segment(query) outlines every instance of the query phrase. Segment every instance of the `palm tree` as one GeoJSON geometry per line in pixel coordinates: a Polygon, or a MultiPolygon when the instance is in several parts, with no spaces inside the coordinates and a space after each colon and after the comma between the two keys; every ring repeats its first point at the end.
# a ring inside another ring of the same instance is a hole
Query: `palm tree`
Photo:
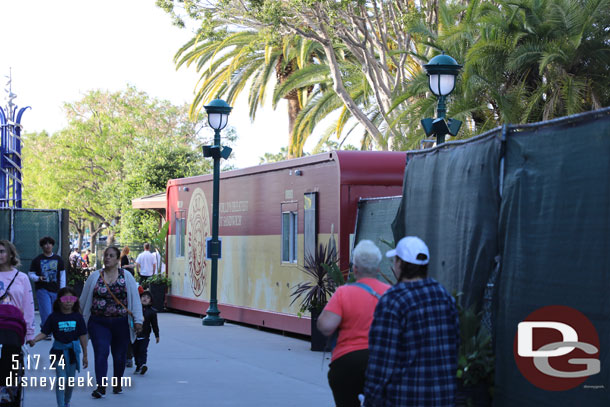
{"type": "MultiPolygon", "coordinates": [[[[419,148],[425,135],[420,126],[420,120],[425,117],[434,117],[436,113],[437,98],[429,90],[427,76],[421,66],[442,51],[463,63],[467,51],[478,39],[476,23],[481,14],[481,3],[476,1],[467,4],[451,1],[440,1],[435,6],[435,12],[430,12],[430,18],[420,18],[411,20],[407,25],[407,29],[413,37],[414,49],[407,51],[423,64],[412,67],[413,77],[393,99],[392,109],[395,113],[394,120],[390,125],[395,127],[398,123],[409,137],[401,138],[395,148],[403,150],[419,148]]],[[[474,134],[473,123],[487,124],[486,117],[480,113],[486,111],[486,99],[482,98],[478,88],[479,82],[466,79],[462,74],[456,83],[456,88],[450,96],[447,115],[470,124],[470,126],[463,126],[457,138],[467,138],[474,134]],[[462,97],[466,92],[469,97],[462,97]],[[477,122],[476,117],[481,117],[477,122]]]]}
{"type": "Polygon", "coordinates": [[[480,78],[485,93],[491,97],[489,102],[499,122],[523,123],[543,120],[602,107],[610,102],[608,91],[610,67],[610,40],[608,28],[610,4],[609,0],[520,0],[515,2],[502,2],[496,7],[488,7],[485,16],[479,22],[479,39],[466,54],[465,74],[469,77],[480,78]]]}
{"type": "MultiPolygon", "coordinates": [[[[275,106],[284,95],[294,89],[308,89],[307,100],[296,118],[293,130],[293,147],[298,154],[302,154],[304,145],[316,126],[323,120],[335,112],[339,116],[322,135],[314,152],[326,144],[333,134],[340,139],[352,115],[338,95],[334,92],[330,70],[324,59],[319,59],[317,63],[312,63],[304,66],[275,88],[272,100],[275,106]]],[[[348,51],[339,45],[336,52],[344,74],[344,79],[353,100],[367,112],[376,125],[384,126],[373,99],[373,95],[358,63],[348,51]]],[[[309,45],[316,50],[316,55],[320,55],[323,51],[319,44],[309,41],[309,45]]],[[[367,140],[368,133],[362,130],[364,140],[367,140]]],[[[357,122],[348,133],[358,127],[357,122]]]]}
{"type": "MultiPolygon", "coordinates": [[[[460,137],[468,137],[504,123],[523,123],[540,121],[610,105],[610,41],[609,34],[610,0],[518,0],[503,2],[472,1],[467,6],[454,2],[439,2],[438,25],[432,27],[417,20],[410,29],[414,36],[418,36],[418,52],[424,60],[443,50],[465,65],[449,102],[448,116],[457,118],[469,124],[461,130],[460,137]]],[[[397,118],[415,131],[421,118],[434,115],[436,98],[428,92],[426,74],[420,73],[394,101],[394,106],[409,100],[408,106],[397,118]]],[[[412,140],[407,147],[416,147],[412,140]]],[[[423,132],[418,129],[421,138],[423,132]]]]}
{"type": "MultiPolygon", "coordinates": [[[[247,89],[251,120],[255,119],[258,107],[263,105],[269,88],[273,90],[284,83],[296,72],[308,66],[318,64],[323,57],[323,53],[309,41],[295,36],[281,38],[278,42],[273,42],[260,33],[250,30],[231,32],[219,26],[212,35],[206,37],[201,32],[184,45],[176,54],[175,61],[177,66],[196,64],[196,68],[201,74],[196,95],[191,105],[191,114],[196,115],[202,108],[204,103],[216,97],[223,97],[231,105],[243,91],[247,89]]],[[[284,88],[281,97],[288,100],[289,130],[289,158],[302,155],[302,148],[297,148],[293,135],[293,130],[297,116],[308,99],[312,87],[284,88]]]]}

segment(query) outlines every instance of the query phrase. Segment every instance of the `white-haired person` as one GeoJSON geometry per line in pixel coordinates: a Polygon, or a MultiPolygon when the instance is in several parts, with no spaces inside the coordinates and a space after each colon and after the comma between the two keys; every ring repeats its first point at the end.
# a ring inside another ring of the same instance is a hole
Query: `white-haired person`
{"type": "Polygon", "coordinates": [[[361,406],[357,396],[363,392],[368,356],[368,335],[375,308],[381,295],[391,287],[377,279],[382,255],[378,247],[371,240],[361,240],[353,250],[353,271],[356,283],[344,285],[338,288],[318,318],[317,327],[325,336],[330,336],[338,329],[337,345],[333,350],[328,375],[329,384],[337,407],[356,407],[361,406]]]}
{"type": "Polygon", "coordinates": [[[428,406],[447,407],[455,405],[457,358],[459,342],[459,320],[454,298],[435,280],[428,277],[429,249],[419,237],[409,236],[400,240],[395,249],[387,252],[385,256],[393,258],[393,271],[398,281],[380,300],[376,308],[369,336],[369,355],[364,394],[364,406],[390,406],[413,407],[428,406]]]}

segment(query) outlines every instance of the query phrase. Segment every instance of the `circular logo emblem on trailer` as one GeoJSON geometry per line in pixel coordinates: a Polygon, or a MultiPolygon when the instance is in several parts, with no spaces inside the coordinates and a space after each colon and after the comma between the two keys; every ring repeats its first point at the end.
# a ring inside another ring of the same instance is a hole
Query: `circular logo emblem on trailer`
{"type": "Polygon", "coordinates": [[[600,372],[600,365],[599,354],[600,344],[598,335],[593,325],[586,316],[577,310],[566,306],[547,306],[534,311],[523,321],[518,324],[518,328],[513,347],[515,361],[523,376],[534,385],[542,389],[552,391],[564,391],[577,387],[589,377],[600,372]]]}
{"type": "Polygon", "coordinates": [[[188,250],[189,274],[193,293],[198,297],[203,293],[207,272],[207,265],[205,251],[205,246],[206,238],[211,235],[210,230],[210,224],[208,207],[206,198],[202,189],[196,188],[191,198],[188,211],[187,226],[188,236],[187,240],[188,250]]]}

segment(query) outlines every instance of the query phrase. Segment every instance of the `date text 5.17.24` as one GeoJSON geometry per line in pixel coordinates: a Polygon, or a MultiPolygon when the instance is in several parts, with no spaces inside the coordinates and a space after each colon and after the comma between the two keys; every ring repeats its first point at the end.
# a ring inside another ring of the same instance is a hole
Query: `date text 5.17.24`
{"type": "MultiPolygon", "coordinates": [[[[40,354],[32,354],[34,355],[27,354],[24,358],[23,363],[23,367],[28,370],[38,370],[40,364],[41,356],[40,354]]],[[[58,357],[54,354],[49,354],[49,363],[48,370],[56,370],[58,366],[62,369],[66,368],[63,354],[58,357]]],[[[16,370],[20,368],[20,360],[19,355],[13,353],[12,358],[12,369],[16,370]]],[[[45,370],[48,368],[44,365],[43,370],[45,370]]]]}

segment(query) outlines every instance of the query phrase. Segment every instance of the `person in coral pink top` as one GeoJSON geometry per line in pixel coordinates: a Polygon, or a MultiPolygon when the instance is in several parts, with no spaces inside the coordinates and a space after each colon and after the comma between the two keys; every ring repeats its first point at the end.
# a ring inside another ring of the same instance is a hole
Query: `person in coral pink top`
{"type": "Polygon", "coordinates": [[[357,396],[363,392],[368,356],[368,341],[369,329],[373,320],[373,314],[379,298],[390,286],[378,280],[379,265],[382,256],[378,247],[371,240],[362,240],[353,250],[353,272],[357,283],[343,285],[337,289],[319,317],[317,324],[318,329],[326,336],[330,336],[338,329],[337,346],[333,349],[328,378],[335,402],[337,407],[356,407],[361,406],[357,396]]]}

